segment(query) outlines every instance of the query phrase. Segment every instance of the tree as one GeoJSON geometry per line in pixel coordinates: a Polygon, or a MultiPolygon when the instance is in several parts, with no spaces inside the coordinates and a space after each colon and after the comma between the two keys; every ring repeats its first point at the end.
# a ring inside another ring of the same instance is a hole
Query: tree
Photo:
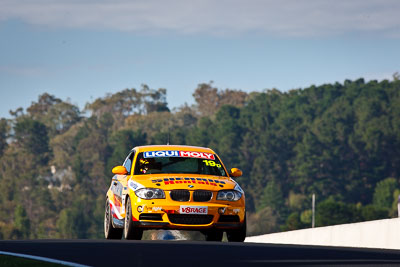
{"type": "Polygon", "coordinates": [[[248,96],[245,92],[238,90],[224,89],[226,90],[220,90],[212,85],[213,81],[208,83],[203,83],[198,85],[193,94],[193,96],[196,102],[196,106],[198,113],[202,116],[210,116],[216,113],[221,106],[225,105],[230,105],[238,107],[242,107],[245,103],[248,96]]]}
{"type": "Polygon", "coordinates": [[[59,134],[55,136],[50,139],[50,146],[53,153],[53,158],[51,164],[60,169],[67,169],[73,165],[73,156],[75,152],[74,142],[80,128],[78,124],[71,126],[65,133],[59,134]]]}
{"type": "Polygon", "coordinates": [[[88,229],[90,223],[86,219],[86,215],[79,209],[75,207],[67,208],[62,210],[59,218],[57,221],[57,227],[60,238],[66,238],[70,239],[81,238],[87,238],[86,230],[88,229]]]}
{"type": "Polygon", "coordinates": [[[300,229],[304,227],[300,219],[300,216],[298,212],[294,212],[290,214],[286,220],[286,221],[285,225],[280,228],[284,231],[288,231],[300,229]]]}
{"type": "Polygon", "coordinates": [[[27,215],[26,211],[22,205],[17,205],[14,215],[15,219],[14,220],[14,225],[19,232],[21,238],[25,239],[29,238],[30,232],[30,221],[27,215]]]}
{"type": "Polygon", "coordinates": [[[219,100],[218,92],[218,88],[212,87],[212,82],[211,82],[207,84],[205,83],[199,84],[197,88],[193,94],[193,96],[197,104],[197,109],[201,116],[209,116],[215,113],[217,110],[219,106],[218,100],[219,100]]]}
{"type": "Polygon", "coordinates": [[[367,221],[374,220],[385,219],[389,217],[388,211],[386,208],[382,208],[377,206],[371,205],[366,205],[361,208],[361,211],[362,221],[367,221]]]}
{"type": "MultiPolygon", "coordinates": [[[[230,105],[226,105],[221,107],[215,115],[216,116],[214,126],[212,137],[210,145],[218,151],[223,156],[225,164],[231,167],[238,166],[239,162],[239,155],[236,150],[236,145],[238,148],[241,141],[241,128],[238,122],[240,115],[240,109],[236,107],[230,105]]],[[[210,131],[209,126],[207,126],[209,132],[210,131]]]]}
{"type": "Polygon", "coordinates": [[[319,226],[324,226],[340,224],[351,223],[355,222],[360,221],[360,216],[355,205],[353,204],[347,204],[340,201],[336,201],[330,198],[319,203],[316,208],[316,226],[321,227],[319,226]]]}
{"type": "Polygon", "coordinates": [[[394,178],[387,178],[377,183],[373,196],[373,203],[378,207],[387,209],[391,209],[393,201],[393,194],[394,192],[397,188],[398,184],[396,179],[394,178]]]}
{"type": "Polygon", "coordinates": [[[256,213],[248,213],[247,216],[247,234],[251,236],[252,235],[257,235],[269,233],[274,232],[278,230],[278,226],[277,217],[272,208],[270,207],[265,207],[258,212],[256,213]]]}
{"type": "MultiPolygon", "coordinates": [[[[181,125],[174,121],[173,115],[169,112],[154,112],[149,114],[143,115],[135,114],[130,116],[126,118],[124,128],[132,130],[136,132],[141,132],[146,135],[148,142],[153,139],[155,135],[159,134],[164,135],[168,135],[168,132],[176,127],[180,127],[181,125]]],[[[167,139],[166,137],[162,143],[166,143],[167,139]]]]}
{"type": "Polygon", "coordinates": [[[206,117],[204,117],[199,119],[196,126],[191,129],[187,135],[187,142],[192,145],[194,145],[208,147],[211,141],[213,134],[213,123],[210,118],[206,117]]]}
{"type": "Polygon", "coordinates": [[[49,138],[47,134],[47,129],[45,125],[40,122],[26,117],[18,120],[14,128],[15,133],[14,136],[18,143],[27,151],[37,156],[38,159],[41,164],[46,164],[49,158],[50,149],[49,148],[49,138]]]}
{"type": "Polygon", "coordinates": [[[135,114],[148,114],[154,112],[169,112],[166,100],[166,89],[161,88],[156,90],[150,88],[144,84],[140,90],[136,90],[135,88],[123,90],[114,94],[110,94],[103,98],[96,99],[93,103],[88,103],[85,108],[93,113],[94,116],[99,117],[106,113],[110,113],[114,119],[117,128],[123,125],[125,119],[129,116],[135,114]]]}
{"type": "Polygon", "coordinates": [[[112,152],[111,157],[108,158],[107,162],[107,168],[106,172],[109,173],[114,166],[121,165],[131,149],[136,146],[146,144],[146,136],[139,131],[135,132],[131,130],[125,129],[126,130],[121,130],[114,133],[110,138],[109,144],[111,145],[112,152]]]}
{"type": "Polygon", "coordinates": [[[8,144],[7,143],[8,131],[7,122],[6,120],[2,118],[0,121],[0,158],[3,154],[4,149],[5,150],[8,144]]]}
{"type": "Polygon", "coordinates": [[[43,93],[45,94],[40,95],[38,101],[39,102],[32,102],[31,106],[27,108],[27,112],[35,119],[40,118],[43,116],[47,115],[51,108],[53,106],[62,102],[62,101],[54,96],[47,93],[43,93]]]}
{"type": "Polygon", "coordinates": [[[259,210],[265,207],[271,207],[277,215],[278,217],[278,221],[282,220],[286,217],[287,211],[284,201],[284,198],[279,185],[274,179],[270,181],[269,181],[267,185],[264,190],[261,200],[257,209],[259,210]]]}
{"type": "Polygon", "coordinates": [[[399,72],[395,72],[392,76],[393,76],[393,80],[395,81],[399,81],[400,80],[400,76],[399,72]]]}
{"type": "Polygon", "coordinates": [[[39,96],[38,102],[32,102],[31,106],[27,108],[27,112],[32,119],[39,121],[46,125],[49,130],[49,134],[53,136],[57,134],[63,133],[69,129],[70,127],[81,119],[80,112],[78,107],[67,102],[64,102],[60,99],[54,96],[47,93],[45,93],[39,96]]]}

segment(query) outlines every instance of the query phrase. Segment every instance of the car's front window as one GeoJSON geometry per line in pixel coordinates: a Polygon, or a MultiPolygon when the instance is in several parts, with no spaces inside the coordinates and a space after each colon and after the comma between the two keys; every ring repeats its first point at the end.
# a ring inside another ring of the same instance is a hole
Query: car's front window
{"type": "Polygon", "coordinates": [[[216,155],[211,153],[179,151],[151,151],[147,152],[142,152],[138,154],[135,167],[134,175],[153,174],[163,173],[168,174],[181,174],[185,173],[192,174],[201,174],[219,176],[227,176],[223,166],[216,155]]]}

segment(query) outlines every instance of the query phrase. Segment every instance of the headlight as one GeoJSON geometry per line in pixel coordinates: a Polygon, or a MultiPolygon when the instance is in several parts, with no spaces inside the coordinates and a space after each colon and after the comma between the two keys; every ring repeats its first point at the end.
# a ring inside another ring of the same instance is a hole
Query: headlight
{"type": "Polygon", "coordinates": [[[143,188],[136,190],[135,193],[139,198],[146,199],[161,199],[165,198],[165,195],[163,190],[154,188],[143,188]]]}
{"type": "Polygon", "coordinates": [[[224,191],[219,191],[217,195],[217,200],[234,201],[236,201],[240,199],[242,195],[240,192],[233,190],[222,190],[224,191]]]}
{"type": "Polygon", "coordinates": [[[244,194],[244,192],[242,188],[240,187],[238,183],[237,183],[234,189],[234,190],[238,191],[243,194],[244,194]]]}

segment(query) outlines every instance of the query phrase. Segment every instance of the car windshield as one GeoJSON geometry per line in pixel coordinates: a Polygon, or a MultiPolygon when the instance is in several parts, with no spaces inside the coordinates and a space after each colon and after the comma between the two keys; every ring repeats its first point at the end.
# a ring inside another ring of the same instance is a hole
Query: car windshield
{"type": "Polygon", "coordinates": [[[152,151],[150,152],[142,152],[138,154],[136,162],[134,174],[136,175],[151,174],[158,174],[162,173],[169,174],[199,174],[219,176],[227,176],[223,165],[215,154],[198,152],[172,151],[152,151]]]}

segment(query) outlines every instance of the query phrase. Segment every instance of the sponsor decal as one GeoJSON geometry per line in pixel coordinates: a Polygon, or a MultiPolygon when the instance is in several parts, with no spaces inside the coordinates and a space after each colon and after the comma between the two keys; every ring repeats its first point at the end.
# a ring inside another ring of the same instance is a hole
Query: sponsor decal
{"type": "Polygon", "coordinates": [[[181,157],[198,158],[202,159],[215,160],[214,154],[210,153],[201,152],[185,151],[150,151],[148,152],[144,152],[143,154],[144,158],[166,157],[181,157]]]}
{"type": "Polygon", "coordinates": [[[215,179],[195,178],[164,178],[162,179],[155,179],[151,181],[154,183],[159,183],[164,182],[164,185],[179,184],[203,184],[215,186],[218,186],[218,184],[225,184],[225,182],[220,180],[215,179]]]}
{"type": "Polygon", "coordinates": [[[116,196],[121,197],[122,195],[123,188],[122,184],[118,181],[116,185],[115,186],[114,181],[112,187],[111,186],[111,190],[116,196]]]}
{"type": "Polygon", "coordinates": [[[123,219],[123,218],[118,210],[118,209],[114,202],[110,199],[109,198],[109,202],[111,211],[113,217],[117,219],[123,219]]]}
{"type": "Polygon", "coordinates": [[[122,196],[122,203],[121,201],[122,204],[121,209],[121,213],[125,213],[125,206],[126,194],[122,196]]]}
{"type": "Polygon", "coordinates": [[[134,181],[130,180],[128,184],[129,188],[130,188],[134,191],[138,190],[136,189],[144,188],[144,186],[134,181]]]}
{"type": "Polygon", "coordinates": [[[225,182],[220,180],[215,179],[195,178],[165,178],[161,179],[156,179],[151,181],[154,183],[158,183],[162,182],[165,184],[163,185],[183,184],[204,184],[214,186],[218,186],[218,184],[225,184],[225,182]]]}
{"type": "Polygon", "coordinates": [[[218,164],[214,162],[216,161],[208,160],[203,160],[203,162],[204,162],[206,166],[216,167],[220,168],[222,167],[221,164],[218,164]]]}
{"type": "Polygon", "coordinates": [[[161,211],[162,209],[162,207],[152,207],[152,211],[161,211]]]}
{"type": "Polygon", "coordinates": [[[182,214],[208,214],[208,207],[206,206],[180,206],[180,208],[179,212],[182,214]]]}

